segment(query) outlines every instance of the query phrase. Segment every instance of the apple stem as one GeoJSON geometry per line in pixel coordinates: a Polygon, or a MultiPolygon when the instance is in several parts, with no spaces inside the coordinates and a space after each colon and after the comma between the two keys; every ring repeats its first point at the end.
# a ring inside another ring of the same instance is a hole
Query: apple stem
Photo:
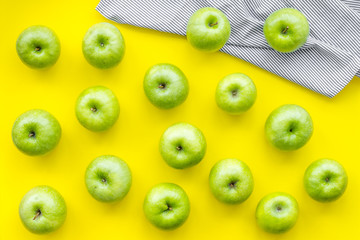
{"type": "Polygon", "coordinates": [[[36,46],[35,51],[40,51],[41,49],[41,47],[37,47],[36,46]]]}
{"type": "Polygon", "coordinates": [[[91,111],[96,112],[97,110],[94,106],[93,108],[92,106],[91,111]]]}
{"type": "Polygon", "coordinates": [[[283,31],[282,33],[284,34],[288,31],[289,27],[288,25],[283,31]]]}
{"type": "Polygon", "coordinates": [[[230,183],[229,186],[231,188],[235,188],[236,186],[237,181],[234,181],[230,183]]]}
{"type": "Polygon", "coordinates": [[[41,211],[39,209],[33,219],[34,220],[41,215],[41,211]]]}
{"type": "Polygon", "coordinates": [[[30,132],[28,136],[31,137],[35,136],[35,134],[36,133],[32,132],[31,133],[30,132]]]}
{"type": "Polygon", "coordinates": [[[163,89],[165,88],[165,84],[160,84],[158,87],[158,88],[163,89]]]}
{"type": "Polygon", "coordinates": [[[214,23],[210,23],[209,26],[212,27],[219,24],[218,23],[218,22],[214,23]]]}

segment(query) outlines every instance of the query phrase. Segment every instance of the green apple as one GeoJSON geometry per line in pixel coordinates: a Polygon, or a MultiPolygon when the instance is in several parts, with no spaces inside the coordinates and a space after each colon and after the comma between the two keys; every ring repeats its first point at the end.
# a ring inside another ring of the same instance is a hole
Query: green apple
{"type": "Polygon", "coordinates": [[[154,186],[147,194],[144,201],[143,208],[146,217],[152,224],[161,229],[167,230],[171,230],[179,227],[185,222],[189,215],[190,211],[190,203],[187,195],[185,191],[179,186],[175,184],[171,183],[161,183],[154,186]]]}
{"type": "Polygon", "coordinates": [[[254,183],[252,174],[248,166],[243,162],[237,159],[225,159],[216,163],[212,168],[210,172],[209,178],[209,182],[210,188],[213,194],[219,201],[230,204],[236,204],[241,203],[248,199],[252,192],[254,187],[254,183]]]}
{"type": "Polygon", "coordinates": [[[38,109],[33,109],[35,110],[30,110],[24,113],[17,118],[13,126],[12,131],[12,138],[15,145],[20,151],[28,155],[33,156],[38,155],[42,155],[50,151],[56,147],[59,142],[61,135],[61,128],[59,123],[55,117],[46,111],[38,109]]]}
{"type": "Polygon", "coordinates": [[[120,109],[119,103],[117,98],[113,92],[109,89],[105,87],[101,86],[96,86],[85,89],[80,95],[77,100],[76,105],[76,115],[79,122],[86,128],[90,130],[95,132],[102,131],[106,130],[113,126],[119,117],[120,109]]]}
{"type": "Polygon", "coordinates": [[[252,107],[256,99],[257,93],[256,87],[251,79],[247,75],[240,73],[236,73],[225,76],[219,83],[217,87],[215,97],[218,107],[227,112],[231,114],[240,114],[246,111],[252,107]]]}
{"type": "Polygon", "coordinates": [[[305,16],[299,11],[295,9],[291,8],[283,8],[271,14],[266,20],[264,24],[263,31],[266,39],[269,45],[274,49],[280,52],[286,53],[295,51],[305,44],[309,35],[309,24],[305,16]]]}
{"type": "Polygon", "coordinates": [[[158,64],[151,67],[146,73],[144,79],[143,85],[145,93],[150,102],[158,108],[167,109],[175,107],[179,105],[185,101],[188,95],[189,89],[188,81],[186,77],[182,71],[177,67],[171,64],[158,64]]]}
{"type": "Polygon", "coordinates": [[[56,230],[62,226],[65,221],[67,213],[67,209],[66,204],[63,198],[60,193],[51,187],[47,186],[38,186],[33,188],[28,192],[25,195],[22,199],[19,208],[19,213],[21,220],[24,225],[30,232],[38,234],[44,234],[52,232],[56,230]]]}
{"type": "Polygon", "coordinates": [[[190,44],[195,48],[199,50],[209,52],[213,52],[217,51],[223,47],[228,40],[230,36],[231,31],[231,27],[229,21],[224,13],[219,10],[215,8],[210,7],[206,7],[198,10],[191,16],[188,22],[187,27],[187,38],[190,44]]]}
{"type": "Polygon", "coordinates": [[[167,164],[172,167],[178,169],[182,169],[187,168],[193,166],[197,164],[202,160],[205,155],[207,145],[205,138],[203,134],[199,129],[192,125],[187,123],[178,123],[171,126],[165,131],[161,137],[159,146],[161,155],[167,164]]]}
{"type": "Polygon", "coordinates": [[[132,180],[131,172],[127,164],[122,160],[115,156],[106,155],[95,158],[89,165],[86,170],[85,177],[85,182],[89,193],[97,200],[103,202],[114,202],[122,200],[126,196],[129,191],[131,186],[132,180]]]}
{"type": "Polygon", "coordinates": [[[23,31],[19,36],[16,43],[16,49],[19,57],[23,63],[32,68],[40,69],[50,67],[56,63],[60,55],[60,42],[56,34],[50,28],[43,26],[31,26],[23,31]]]}
{"type": "Polygon", "coordinates": [[[299,213],[299,209],[298,204],[295,198],[290,195],[286,193],[271,193],[263,198],[258,204],[256,210],[256,220],[258,224],[261,228],[267,232],[272,233],[283,233],[289,230],[294,226],[297,221],[299,213]]]}
{"type": "Polygon", "coordinates": [[[313,131],[313,123],[311,118],[308,112],[300,106],[292,104],[288,104],[279,107],[272,112],[267,119],[265,126],[265,132],[266,136],[270,143],[279,149],[288,151],[292,150],[296,150],[304,146],[308,142],[312,135],[313,131]]]}
{"type": "Polygon", "coordinates": [[[93,66],[102,69],[106,69],[111,68],[116,66],[120,63],[123,58],[125,51],[125,44],[124,39],[120,31],[113,25],[105,22],[96,24],[89,28],[83,39],[82,48],[85,59],[93,66]]]}
{"type": "Polygon", "coordinates": [[[321,159],[312,163],[306,170],[304,177],[304,184],[306,192],[315,200],[322,202],[328,202],[336,200],[342,196],[345,191],[347,186],[348,178],[344,168],[341,164],[334,160],[328,159],[321,159]]]}

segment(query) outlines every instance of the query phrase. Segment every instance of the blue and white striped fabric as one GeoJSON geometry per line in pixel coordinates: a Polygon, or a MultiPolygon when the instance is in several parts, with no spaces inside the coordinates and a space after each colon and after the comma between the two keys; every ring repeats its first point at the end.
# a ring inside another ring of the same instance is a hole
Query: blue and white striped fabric
{"type": "Polygon", "coordinates": [[[352,79],[356,74],[360,77],[360,0],[231,0],[101,0],[96,9],[105,17],[116,22],[178,34],[185,35],[187,22],[191,15],[199,8],[211,6],[219,9],[224,12],[229,19],[232,29],[231,35],[227,43],[221,51],[247,61],[278,75],[326,96],[333,97],[343,89],[352,79]],[[307,17],[311,28],[309,40],[302,48],[293,53],[279,53],[269,47],[263,35],[263,24],[265,20],[272,12],[285,7],[290,7],[298,9],[307,17]]]}

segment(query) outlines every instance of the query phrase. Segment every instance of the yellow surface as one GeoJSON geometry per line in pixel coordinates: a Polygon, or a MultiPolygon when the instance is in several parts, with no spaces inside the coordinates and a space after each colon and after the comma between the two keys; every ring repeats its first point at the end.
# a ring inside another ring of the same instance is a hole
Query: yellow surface
{"type": "Polygon", "coordinates": [[[117,68],[106,71],[95,69],[86,62],[81,51],[82,37],[90,26],[106,20],[94,10],[98,0],[23,1],[3,1],[1,19],[2,24],[0,66],[1,85],[0,184],[0,239],[229,239],[354,239],[359,236],[360,194],[359,162],[360,82],[356,78],[335,99],[329,99],[274,75],[243,61],[222,53],[206,54],[192,49],[183,37],[116,24],[124,36],[127,48],[123,61],[117,68]],[[51,185],[64,196],[68,207],[68,217],[62,228],[56,232],[45,236],[32,235],[23,227],[18,214],[18,205],[23,195],[34,186],[42,184],[51,185]],[[11,128],[16,117],[25,111],[34,108],[42,108],[52,113],[60,122],[63,132],[60,143],[54,151],[44,157],[28,157],[18,151],[11,141],[11,128]],[[299,104],[308,110],[314,121],[314,135],[308,144],[299,151],[289,153],[276,150],[265,141],[263,126],[268,115],[274,108],[287,103],[299,104]],[[87,192],[84,182],[84,171],[91,160],[102,154],[114,154],[124,159],[129,165],[133,174],[133,185],[125,199],[117,204],[105,204],[95,201],[87,192]],[[173,182],[182,186],[188,194],[191,202],[191,212],[187,222],[178,230],[167,232],[156,229],[143,216],[142,205],[145,194],[153,185],[160,182],[173,182]],[[186,121],[199,127],[207,138],[208,148],[205,158],[199,165],[187,170],[175,170],[166,165],[158,152],[158,141],[163,131],[170,125],[180,121],[186,121]],[[211,195],[208,185],[208,174],[215,161],[229,157],[236,157],[246,162],[252,170],[255,181],[255,191],[245,203],[229,207],[219,202],[211,195]],[[177,65],[184,71],[190,81],[190,93],[184,105],[171,110],[158,110],[145,97],[142,87],[144,73],[152,64],[167,62],[177,65]],[[103,85],[112,89],[118,97],[121,107],[120,118],[113,128],[103,133],[92,133],[79,124],[74,113],[75,100],[82,90],[93,85],[103,85]],[[20,31],[35,23],[50,26],[58,34],[62,45],[61,56],[57,64],[47,71],[34,71],[23,65],[16,54],[15,43],[20,31]],[[349,174],[349,184],[344,196],[336,202],[328,204],[317,203],[308,197],[302,185],[302,177],[306,168],[312,161],[324,157],[335,158],[343,164],[349,174]],[[300,207],[300,216],[296,225],[290,232],[278,236],[265,233],[257,227],[254,216],[256,205],[262,196],[275,191],[283,191],[291,194],[298,200],[300,207]],[[224,76],[236,72],[245,73],[253,79],[258,89],[258,99],[250,111],[238,117],[231,116],[218,109],[214,100],[215,89],[218,81],[224,76]]]}

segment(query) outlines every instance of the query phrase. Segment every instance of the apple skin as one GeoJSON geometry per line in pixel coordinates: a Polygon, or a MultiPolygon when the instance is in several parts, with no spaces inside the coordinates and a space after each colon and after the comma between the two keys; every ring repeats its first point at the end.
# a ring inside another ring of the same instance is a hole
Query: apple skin
{"type": "Polygon", "coordinates": [[[315,200],[321,202],[329,202],[334,201],[341,197],[347,188],[348,178],[345,170],[341,164],[334,160],[328,159],[321,159],[316,161],[309,165],[305,172],[304,177],[304,183],[305,189],[309,196],[315,200]]]}
{"type": "Polygon", "coordinates": [[[175,184],[171,183],[161,183],[154,186],[147,194],[144,201],[143,207],[144,213],[147,219],[155,226],[161,229],[166,230],[172,230],[177,228],[184,224],[188,217],[190,212],[190,203],[187,195],[185,191],[179,186],[175,184]]]}
{"type": "Polygon", "coordinates": [[[23,31],[19,36],[16,43],[16,49],[19,57],[24,64],[31,68],[38,69],[48,68],[56,63],[60,55],[61,48],[59,39],[53,30],[45,26],[31,26],[23,31]]]}
{"type": "Polygon", "coordinates": [[[147,97],[152,104],[157,107],[163,109],[168,109],[173,108],[183,103],[186,99],[188,95],[189,91],[189,86],[188,81],[184,73],[177,67],[171,64],[158,64],[153,66],[146,72],[143,83],[144,91],[147,97]]]}
{"type": "Polygon", "coordinates": [[[209,178],[209,182],[210,188],[214,196],[220,201],[224,203],[231,204],[238,204],[243,202],[248,199],[252,192],[254,187],[254,183],[252,174],[248,166],[243,162],[237,159],[225,159],[216,163],[212,168],[210,172],[209,178]]]}
{"type": "Polygon", "coordinates": [[[271,233],[283,233],[289,230],[294,226],[297,221],[299,213],[299,209],[298,204],[295,198],[290,195],[286,193],[271,193],[260,200],[257,206],[256,211],[256,216],[257,224],[265,231],[271,233]]]}
{"type": "Polygon", "coordinates": [[[281,150],[289,151],[298,149],[304,146],[308,142],[312,135],[313,131],[313,123],[311,118],[308,112],[300,106],[292,104],[288,104],[279,107],[272,112],[269,116],[266,122],[265,127],[265,133],[267,138],[272,145],[281,150]]]}
{"type": "Polygon", "coordinates": [[[287,53],[295,51],[305,44],[309,35],[309,24],[305,16],[299,11],[295,9],[291,8],[283,8],[271,14],[266,20],[264,24],[263,31],[266,39],[269,45],[274,49],[280,52],[287,53]]]}
{"type": "Polygon", "coordinates": [[[187,123],[178,123],[171,126],[165,131],[161,137],[159,146],[161,155],[167,164],[172,167],[178,169],[182,169],[191,167],[197,164],[204,158],[206,151],[207,146],[205,138],[203,134],[199,129],[192,125],[187,123]]]}
{"type": "Polygon", "coordinates": [[[247,75],[240,73],[236,73],[225,76],[219,83],[217,87],[215,97],[218,107],[227,112],[231,114],[237,115],[242,113],[248,110],[252,107],[255,102],[257,95],[257,91],[255,86],[253,82],[247,75]]]}
{"type": "Polygon", "coordinates": [[[114,93],[109,89],[105,87],[101,86],[96,86],[85,89],[79,96],[77,100],[75,110],[78,121],[87,129],[95,132],[104,131],[112,127],[118,119],[120,111],[120,108],[118,100],[114,93]]]}
{"type": "Polygon", "coordinates": [[[123,37],[120,31],[112,24],[103,22],[91,26],[85,35],[83,39],[82,48],[85,59],[93,66],[102,69],[106,69],[111,68],[116,66],[120,63],[124,56],[125,52],[125,42],[123,37]]]}
{"type": "Polygon", "coordinates": [[[65,201],[61,195],[61,194],[51,187],[47,186],[38,186],[33,188],[28,192],[25,195],[22,199],[19,208],[19,214],[22,222],[25,227],[31,232],[37,234],[46,234],[54,231],[61,227],[65,221],[67,213],[67,209],[65,201]]]}
{"type": "Polygon", "coordinates": [[[132,177],[130,169],[126,162],[115,156],[105,155],[96,158],[91,162],[87,168],[85,175],[85,182],[89,193],[97,200],[103,202],[116,202],[122,200],[126,196],[130,189],[132,182],[132,177]]]}
{"type": "Polygon", "coordinates": [[[19,116],[14,123],[12,130],[12,138],[15,145],[20,151],[30,156],[42,155],[47,153],[56,147],[60,140],[61,136],[61,127],[59,123],[55,117],[46,111],[38,109],[34,109],[26,112],[19,116]]]}
{"type": "Polygon", "coordinates": [[[215,8],[210,7],[206,7],[198,10],[191,16],[188,22],[187,27],[187,38],[190,44],[195,48],[201,51],[209,52],[213,52],[217,51],[223,47],[228,40],[230,36],[231,31],[231,27],[229,21],[224,13],[219,10],[215,8]]]}

